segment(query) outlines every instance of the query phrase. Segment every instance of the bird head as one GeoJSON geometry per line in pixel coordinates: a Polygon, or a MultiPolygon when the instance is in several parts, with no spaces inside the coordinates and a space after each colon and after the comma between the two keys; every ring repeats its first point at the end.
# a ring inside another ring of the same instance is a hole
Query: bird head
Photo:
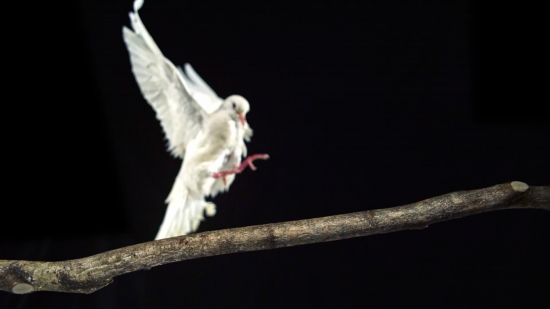
{"type": "Polygon", "coordinates": [[[243,126],[246,122],[246,115],[250,109],[250,106],[247,100],[243,97],[239,95],[232,95],[226,98],[223,105],[225,110],[226,109],[234,112],[235,116],[238,118],[243,126]]]}

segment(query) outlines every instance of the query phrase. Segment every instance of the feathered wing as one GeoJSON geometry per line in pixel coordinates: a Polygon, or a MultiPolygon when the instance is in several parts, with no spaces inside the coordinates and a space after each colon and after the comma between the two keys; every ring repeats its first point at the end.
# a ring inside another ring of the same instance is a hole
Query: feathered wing
{"type": "Polygon", "coordinates": [[[217,95],[195,71],[189,63],[185,63],[185,72],[180,66],[178,68],[185,82],[186,87],[189,91],[190,95],[198,102],[207,114],[211,114],[219,109],[219,108],[223,102],[217,95]]]}
{"type": "Polygon", "coordinates": [[[149,104],[153,107],[166,135],[169,151],[174,155],[184,159],[184,163],[167,200],[168,206],[162,225],[156,237],[158,239],[187,234],[197,229],[205,211],[210,216],[215,214],[215,204],[204,201],[204,196],[191,189],[183,180],[189,177],[190,170],[187,157],[194,157],[193,151],[188,149],[188,145],[195,140],[203,128],[203,124],[210,115],[219,109],[223,102],[188,64],[185,73],[177,69],[162,53],[144,26],[138,14],[144,1],[136,0],[134,4],[134,12],[129,14],[133,31],[123,26],[123,37],[129,53],[133,72],[142,93],[149,104]]]}
{"type": "Polygon", "coordinates": [[[142,0],[135,0],[134,5],[134,12],[129,14],[133,31],[123,26],[123,37],[130,55],[132,70],[143,95],[156,112],[156,116],[160,121],[168,141],[168,148],[173,155],[184,158],[187,144],[197,135],[201,128],[203,119],[218,109],[223,102],[191,68],[191,77],[185,76],[164,56],[144,26],[138,14],[143,2],[142,0]]]}

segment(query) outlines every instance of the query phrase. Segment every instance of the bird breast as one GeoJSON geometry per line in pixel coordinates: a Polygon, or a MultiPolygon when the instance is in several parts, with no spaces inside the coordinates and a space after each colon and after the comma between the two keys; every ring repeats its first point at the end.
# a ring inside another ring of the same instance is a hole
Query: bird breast
{"type": "Polygon", "coordinates": [[[243,140],[244,130],[242,124],[232,119],[228,113],[224,112],[218,112],[213,114],[204,122],[202,131],[188,145],[182,168],[185,179],[186,186],[190,189],[190,194],[207,195],[214,195],[220,191],[226,189],[232,183],[234,176],[227,179],[227,185],[221,184],[221,180],[212,178],[212,173],[235,168],[240,164],[244,144],[243,140]]]}

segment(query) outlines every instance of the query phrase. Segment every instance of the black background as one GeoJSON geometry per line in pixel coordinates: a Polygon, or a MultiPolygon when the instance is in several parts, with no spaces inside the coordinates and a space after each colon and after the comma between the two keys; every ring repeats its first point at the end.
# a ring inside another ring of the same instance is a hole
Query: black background
{"type": "MultiPolygon", "coordinates": [[[[508,47],[517,43],[513,34],[486,53],[496,33],[481,31],[479,10],[466,2],[419,1],[339,2],[287,1],[146,1],[139,15],[165,56],[178,65],[188,61],[221,97],[240,93],[252,104],[248,120],[255,134],[249,146],[249,153],[270,153],[271,159],[257,164],[258,171],[240,174],[228,193],[215,197],[219,213],[201,224],[198,232],[317,217],[402,205],[453,191],[475,189],[519,179],[531,185],[548,185],[549,127],[538,104],[549,100],[531,95],[536,83],[521,71],[529,59],[515,57],[508,47]]],[[[67,260],[152,240],[164,215],[166,199],[181,162],[166,153],[164,136],[152,109],[142,97],[133,76],[120,29],[129,25],[127,13],[132,10],[132,1],[87,1],[33,5],[3,11],[13,23],[4,29],[4,113],[4,193],[0,245],[0,259],[67,260]]],[[[90,295],[40,292],[24,296],[0,294],[0,308],[199,308],[222,307],[247,308],[419,307],[450,308],[505,307],[547,300],[550,214],[539,210],[513,210],[487,213],[433,225],[426,229],[267,251],[236,254],[175,263],[118,277],[110,286],[90,295]]]]}

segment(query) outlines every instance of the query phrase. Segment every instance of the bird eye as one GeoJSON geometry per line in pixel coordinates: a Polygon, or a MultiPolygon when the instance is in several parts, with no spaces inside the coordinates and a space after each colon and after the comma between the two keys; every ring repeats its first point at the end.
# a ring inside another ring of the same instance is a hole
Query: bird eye
{"type": "Polygon", "coordinates": [[[233,110],[234,109],[236,108],[236,104],[234,103],[232,103],[233,110]]]}

